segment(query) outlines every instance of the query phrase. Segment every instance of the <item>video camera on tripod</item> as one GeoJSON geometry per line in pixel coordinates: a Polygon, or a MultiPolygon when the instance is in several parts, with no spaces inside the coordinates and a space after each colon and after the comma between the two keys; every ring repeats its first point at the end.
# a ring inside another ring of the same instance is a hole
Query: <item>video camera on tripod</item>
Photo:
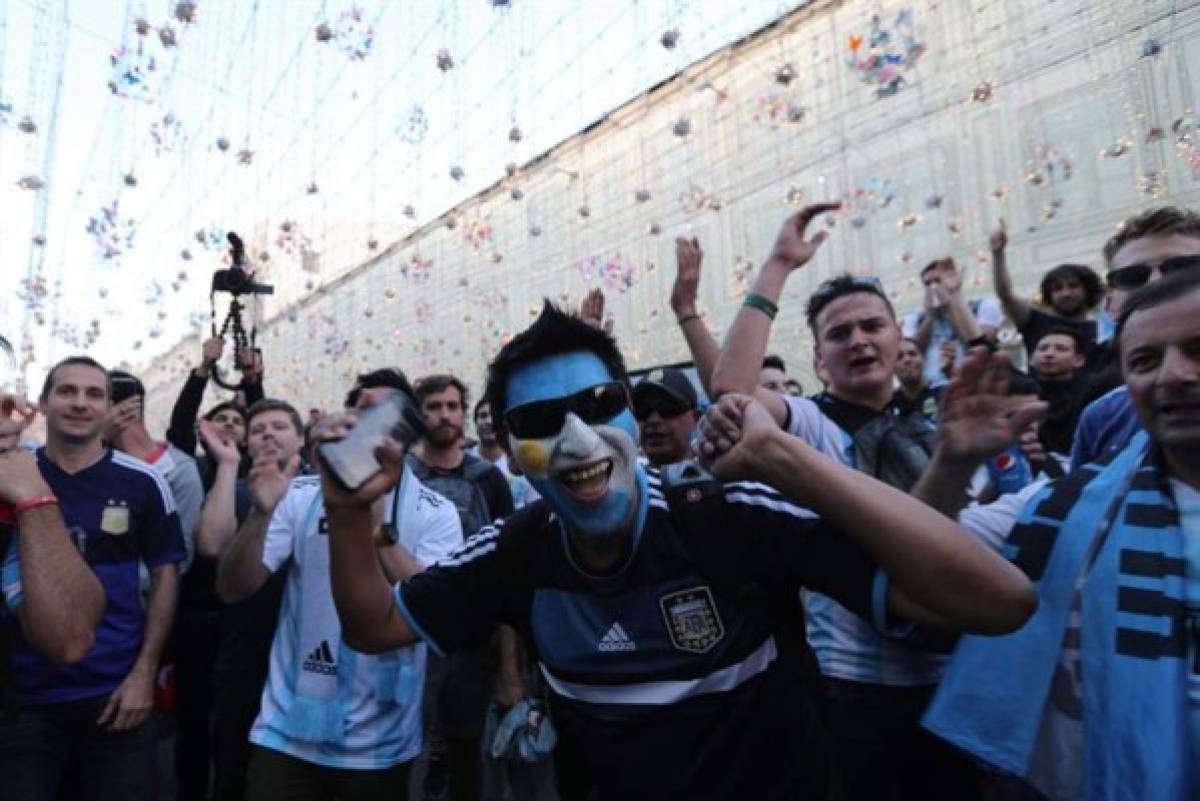
{"type": "MultiPolygon", "coordinates": [[[[222,338],[231,330],[234,344],[235,364],[239,369],[250,366],[237,361],[241,354],[255,345],[257,330],[253,326],[248,335],[242,319],[242,313],[245,308],[240,300],[243,295],[262,295],[273,294],[274,286],[254,282],[254,271],[247,269],[244,244],[236,233],[230,231],[226,236],[230,244],[231,267],[214,271],[210,291],[210,305],[212,313],[212,336],[222,338]],[[229,309],[219,329],[216,323],[215,297],[217,292],[225,292],[231,295],[229,309]]],[[[226,382],[214,364],[212,372],[214,381],[224,389],[237,390],[240,384],[226,382]]]]}

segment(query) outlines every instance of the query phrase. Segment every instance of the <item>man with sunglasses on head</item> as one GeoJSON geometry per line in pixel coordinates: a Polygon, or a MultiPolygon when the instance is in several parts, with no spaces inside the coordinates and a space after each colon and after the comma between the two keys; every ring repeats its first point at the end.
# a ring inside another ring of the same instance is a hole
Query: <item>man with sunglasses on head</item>
{"type": "Polygon", "coordinates": [[[657,368],[649,372],[644,379],[635,386],[632,392],[633,413],[638,425],[641,449],[651,466],[658,467],[683,461],[691,458],[690,443],[692,434],[700,417],[698,396],[692,383],[683,371],[673,368],[657,368]]]}
{"type": "MultiPolygon", "coordinates": [[[[1104,246],[1103,253],[1108,268],[1107,279],[1109,291],[1105,304],[1106,314],[1113,319],[1119,317],[1126,298],[1134,291],[1176,271],[1200,268],[1200,213],[1180,207],[1161,207],[1146,211],[1126,220],[1118,231],[1104,246]]],[[[1071,456],[1071,467],[1077,468],[1125,447],[1140,429],[1140,424],[1123,383],[1089,404],[1080,415],[1071,456]]]]}
{"type": "MultiPolygon", "coordinates": [[[[826,798],[829,761],[814,733],[812,694],[775,640],[784,599],[794,600],[801,585],[817,587],[886,629],[906,620],[997,632],[1017,628],[1031,611],[1032,587],[1006,563],[961,533],[956,524],[899,492],[842,466],[780,432],[756,403],[739,403],[740,444],[715,465],[728,484],[719,484],[691,462],[660,470],[639,464],[624,361],[611,337],[547,304],[537,322],[503,347],[489,369],[487,395],[502,422],[504,446],[544,497],[471,538],[448,558],[393,587],[372,556],[369,506],[405,475],[403,447],[388,441],[377,451],[385,471],[351,494],[325,473],[321,479],[329,520],[333,593],[347,643],[362,652],[381,651],[423,639],[436,651],[471,649],[503,621],[526,633],[550,687],[560,795],[565,801],[640,798],[826,798]],[[770,480],[787,489],[784,496],[753,479],[770,480]]],[[[322,420],[320,437],[337,438],[353,422],[322,420]]]]}

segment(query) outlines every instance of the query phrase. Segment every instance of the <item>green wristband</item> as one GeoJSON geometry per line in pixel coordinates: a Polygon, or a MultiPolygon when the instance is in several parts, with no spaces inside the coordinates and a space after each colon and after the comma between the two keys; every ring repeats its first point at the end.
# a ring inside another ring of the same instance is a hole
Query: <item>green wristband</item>
{"type": "Polygon", "coordinates": [[[758,293],[750,292],[744,297],[743,306],[759,310],[767,316],[772,321],[775,319],[778,312],[778,308],[776,304],[766,297],[758,293]]]}

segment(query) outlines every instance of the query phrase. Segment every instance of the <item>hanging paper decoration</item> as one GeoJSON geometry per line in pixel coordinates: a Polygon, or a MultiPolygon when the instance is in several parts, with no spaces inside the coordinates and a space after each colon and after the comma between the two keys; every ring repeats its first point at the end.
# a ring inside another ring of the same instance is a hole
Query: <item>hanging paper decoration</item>
{"type": "Polygon", "coordinates": [[[123,183],[128,187],[132,188],[138,186],[138,180],[134,172],[130,171],[123,176],[123,183]]]}
{"type": "Polygon", "coordinates": [[[789,94],[772,91],[757,97],[754,103],[752,118],[756,123],[774,128],[787,124],[796,124],[803,121],[807,110],[793,99],[789,94]]]}
{"type": "Polygon", "coordinates": [[[774,78],[775,82],[781,85],[786,86],[790,85],[797,77],[797,72],[791,63],[786,63],[777,69],[774,74],[774,78]]]}
{"type": "Polygon", "coordinates": [[[702,187],[695,183],[690,183],[687,189],[679,194],[678,199],[681,210],[686,214],[694,214],[708,207],[710,199],[709,193],[702,187]]]}
{"type": "Polygon", "coordinates": [[[0,127],[8,127],[14,114],[14,107],[12,102],[4,99],[0,99],[0,127]]]}
{"type": "Polygon", "coordinates": [[[416,215],[416,211],[414,206],[410,205],[405,205],[402,210],[404,216],[410,219],[415,219],[416,215]]]}
{"type": "Polygon", "coordinates": [[[464,237],[469,244],[476,250],[480,249],[484,244],[488,244],[492,242],[493,234],[493,229],[491,225],[483,221],[477,220],[471,220],[466,223],[464,233],[464,237]]]}
{"type": "Polygon", "coordinates": [[[465,176],[465,171],[461,166],[455,165],[450,168],[449,174],[452,179],[457,182],[462,181],[465,176]]]}
{"type": "Polygon", "coordinates": [[[1132,142],[1127,139],[1118,139],[1107,147],[1100,151],[1100,157],[1105,158],[1115,159],[1126,155],[1132,147],[1132,142]]]}
{"type": "Polygon", "coordinates": [[[881,210],[888,207],[898,194],[898,187],[889,177],[868,177],[861,186],[847,192],[842,197],[842,213],[847,216],[851,225],[856,228],[862,228],[869,219],[881,210]]]}
{"type": "Polygon", "coordinates": [[[983,80],[973,88],[970,97],[971,101],[978,104],[986,103],[993,98],[995,91],[995,86],[993,82],[989,80],[983,80]]]}
{"type": "Polygon", "coordinates": [[[518,126],[514,125],[510,130],[508,134],[508,138],[511,143],[518,143],[523,139],[523,134],[521,130],[518,126]]]}
{"type": "Polygon", "coordinates": [[[753,261],[744,257],[738,257],[731,270],[730,277],[730,292],[736,297],[743,297],[749,290],[755,266],[753,261]]]}
{"type": "Polygon", "coordinates": [[[237,152],[236,157],[237,163],[242,166],[250,166],[252,163],[254,155],[254,151],[248,148],[242,148],[237,152]]]}
{"type": "Polygon", "coordinates": [[[403,277],[412,279],[419,282],[427,280],[430,276],[430,272],[434,263],[432,259],[427,259],[422,257],[418,254],[414,253],[407,262],[401,265],[400,272],[403,277]]]}
{"type": "Polygon", "coordinates": [[[275,240],[276,247],[286,255],[290,257],[303,257],[303,254],[313,252],[312,240],[304,233],[299,224],[291,220],[286,220],[279,224],[279,230],[275,240]]]}
{"type": "Polygon", "coordinates": [[[1189,110],[1186,114],[1176,119],[1172,126],[1172,131],[1176,137],[1176,151],[1178,155],[1194,173],[1200,173],[1200,110],[1189,110]]]}
{"type": "Polygon", "coordinates": [[[674,49],[678,42],[680,37],[680,32],[676,29],[672,28],[665,31],[660,38],[660,43],[662,47],[668,50],[674,49]]]}
{"type": "Polygon", "coordinates": [[[110,55],[111,73],[108,86],[112,93],[120,97],[146,103],[154,102],[157,91],[158,65],[156,59],[145,51],[139,42],[137,50],[130,50],[123,45],[117,47],[110,55]]]}
{"type": "Polygon", "coordinates": [[[414,104],[409,110],[404,120],[396,129],[397,136],[404,142],[411,145],[418,145],[424,140],[429,128],[428,118],[422,107],[414,104]]]}
{"type": "Polygon", "coordinates": [[[162,25],[158,31],[159,41],[164,49],[169,49],[177,45],[177,37],[174,29],[167,25],[162,25]]]}
{"type": "Polygon", "coordinates": [[[1143,41],[1141,50],[1143,58],[1152,58],[1157,56],[1163,51],[1163,44],[1155,37],[1151,36],[1143,41]]]}
{"type": "Polygon", "coordinates": [[[173,111],[169,111],[162,117],[154,121],[150,127],[150,135],[155,147],[156,156],[160,156],[164,153],[180,152],[185,144],[185,137],[182,124],[173,111]]]}
{"type": "Polygon", "coordinates": [[[904,73],[914,67],[927,49],[917,38],[913,8],[904,8],[898,12],[892,29],[885,28],[879,15],[872,15],[870,27],[865,36],[856,34],[849,38],[849,54],[846,64],[855,71],[863,82],[873,87],[877,98],[883,98],[896,94],[905,82],[904,73]]]}
{"type": "Polygon", "coordinates": [[[691,131],[691,123],[688,117],[682,116],[672,125],[672,131],[675,136],[682,138],[688,136],[691,131]]]}
{"type": "Polygon", "coordinates": [[[333,39],[334,35],[332,28],[328,23],[322,22],[315,29],[314,34],[317,42],[324,43],[331,41],[333,39]]]}
{"type": "Polygon", "coordinates": [[[20,121],[17,126],[18,130],[23,133],[30,134],[36,133],[38,129],[36,124],[29,115],[25,115],[20,121]]]}
{"type": "Polygon", "coordinates": [[[645,203],[651,199],[651,194],[649,190],[645,189],[640,189],[635,192],[635,202],[640,203],[645,203]]]}
{"type": "Polygon", "coordinates": [[[342,12],[332,26],[323,23],[317,27],[315,34],[318,42],[332,42],[352,61],[364,61],[373,48],[375,33],[372,27],[365,21],[362,9],[355,6],[342,12]]]}
{"type": "Polygon", "coordinates": [[[438,69],[443,72],[447,72],[454,67],[454,61],[448,49],[442,48],[436,52],[436,64],[438,69]]]}
{"type": "Polygon", "coordinates": [[[197,230],[194,235],[195,240],[208,251],[220,250],[226,247],[226,240],[225,231],[215,225],[203,228],[197,230]]]}
{"type": "Polygon", "coordinates": [[[43,180],[38,176],[34,174],[27,174],[17,181],[17,184],[20,188],[31,191],[36,191],[42,189],[45,185],[43,180]]]}
{"type": "Polygon", "coordinates": [[[119,211],[118,200],[114,199],[110,205],[101,207],[97,214],[89,218],[86,230],[93,238],[103,259],[112,261],[134,246],[137,225],[134,220],[123,217],[119,211]]]}
{"type": "Polygon", "coordinates": [[[227,152],[230,147],[230,143],[227,137],[222,136],[217,139],[215,143],[218,150],[222,152],[227,152]]]}
{"type": "Polygon", "coordinates": [[[1073,163],[1070,158],[1056,147],[1045,144],[1040,144],[1035,148],[1034,159],[1027,167],[1024,181],[1033,186],[1048,186],[1057,181],[1069,180],[1073,174],[1073,163]]]}
{"type": "Polygon", "coordinates": [[[632,260],[617,253],[616,255],[609,257],[594,255],[581,260],[576,267],[586,283],[597,282],[608,291],[623,294],[633,286],[636,267],[632,260]]]}
{"type": "Polygon", "coordinates": [[[174,10],[174,15],[177,20],[185,25],[193,23],[197,17],[198,7],[196,3],[189,0],[182,0],[176,4],[174,10]]]}

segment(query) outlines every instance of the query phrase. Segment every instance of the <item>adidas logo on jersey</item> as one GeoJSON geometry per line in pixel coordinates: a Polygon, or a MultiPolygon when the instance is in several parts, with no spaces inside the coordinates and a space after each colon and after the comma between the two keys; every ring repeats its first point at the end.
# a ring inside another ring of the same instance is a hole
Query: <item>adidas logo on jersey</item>
{"type": "Polygon", "coordinates": [[[302,667],[306,671],[330,675],[336,675],[337,671],[336,663],[327,641],[323,641],[309,656],[303,663],[302,667]]]}
{"type": "Polygon", "coordinates": [[[636,650],[636,646],[619,622],[614,622],[607,632],[603,635],[599,642],[598,648],[599,652],[630,652],[636,650]]]}

